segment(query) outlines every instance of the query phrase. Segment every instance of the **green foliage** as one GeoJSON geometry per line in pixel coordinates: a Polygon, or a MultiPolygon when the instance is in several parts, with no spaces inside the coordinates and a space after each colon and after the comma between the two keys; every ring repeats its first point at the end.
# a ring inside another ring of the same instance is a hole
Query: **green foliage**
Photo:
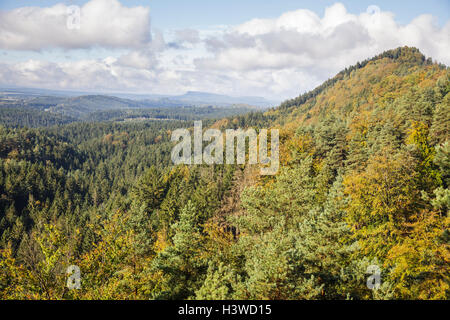
{"type": "Polygon", "coordinates": [[[90,115],[90,121],[70,123],[73,119],[42,111],[48,104],[66,114],[87,112],[89,104],[102,102],[102,96],[74,100],[65,110],[58,99],[39,98],[3,117],[12,107],[0,108],[1,119],[8,127],[0,127],[0,299],[448,299],[450,290],[449,210],[450,206],[449,114],[450,78],[448,69],[425,58],[417,49],[404,47],[389,51],[348,68],[316,89],[267,112],[253,112],[238,116],[244,109],[186,108],[123,109],[119,101],[113,101],[120,110],[104,106],[90,115]],[[205,121],[203,125],[217,128],[276,127],[280,129],[280,172],[274,177],[260,177],[251,166],[219,165],[172,166],[170,156],[173,145],[169,138],[174,129],[192,127],[192,119],[230,116],[218,121],[205,121]],[[67,289],[65,269],[73,263],[81,268],[82,287],[78,290],[67,289]],[[366,287],[367,271],[372,264],[381,268],[381,287],[372,291],[366,287]],[[51,125],[60,125],[33,129],[12,127],[51,125]],[[85,110],[74,110],[86,101],[85,110]],[[30,110],[39,112],[29,118],[30,110]],[[151,120],[147,118],[179,120],[151,120]]]}
{"type": "Polygon", "coordinates": [[[197,210],[191,202],[188,202],[186,206],[181,210],[179,221],[172,225],[173,230],[175,234],[173,238],[173,246],[169,247],[158,255],[153,262],[154,270],[160,271],[164,274],[162,288],[161,292],[155,295],[155,299],[185,299],[193,295],[196,289],[199,288],[202,282],[206,268],[206,262],[202,256],[202,236],[198,224],[197,210]]]}

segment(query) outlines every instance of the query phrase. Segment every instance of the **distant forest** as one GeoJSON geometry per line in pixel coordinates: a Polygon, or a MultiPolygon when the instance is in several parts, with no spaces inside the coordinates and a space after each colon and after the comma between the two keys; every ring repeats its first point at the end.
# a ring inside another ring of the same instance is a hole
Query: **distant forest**
{"type": "Polygon", "coordinates": [[[45,127],[56,125],[63,125],[74,122],[128,121],[133,120],[193,120],[221,118],[257,111],[261,108],[244,104],[185,104],[178,102],[138,101],[108,96],[95,95],[65,98],[57,96],[48,96],[30,97],[26,95],[11,95],[7,92],[0,95],[0,125],[7,127],[26,127],[30,128],[45,127]]]}

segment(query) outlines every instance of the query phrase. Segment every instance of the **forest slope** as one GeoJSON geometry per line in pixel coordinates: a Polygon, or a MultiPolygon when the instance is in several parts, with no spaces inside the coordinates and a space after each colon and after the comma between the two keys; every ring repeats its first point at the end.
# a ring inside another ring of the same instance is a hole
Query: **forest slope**
{"type": "Polygon", "coordinates": [[[450,101],[450,69],[425,58],[416,48],[405,47],[388,51],[345,70],[316,89],[284,103],[264,115],[265,120],[281,130],[281,171],[275,178],[262,177],[257,185],[246,189],[241,196],[241,209],[233,211],[229,219],[240,231],[248,279],[247,286],[255,285],[253,298],[344,298],[346,294],[356,298],[366,298],[371,296],[360,287],[369,265],[377,265],[383,274],[381,289],[373,292],[372,298],[449,298],[449,255],[450,161],[449,157],[450,101]]]}

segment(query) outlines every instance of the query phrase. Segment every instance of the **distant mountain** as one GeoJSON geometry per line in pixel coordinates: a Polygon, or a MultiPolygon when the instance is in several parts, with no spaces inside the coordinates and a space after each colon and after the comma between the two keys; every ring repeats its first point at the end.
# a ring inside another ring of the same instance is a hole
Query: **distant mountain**
{"type": "Polygon", "coordinates": [[[35,88],[10,87],[0,87],[0,95],[5,96],[32,97],[46,96],[69,97],[85,95],[91,94],[83,91],[74,91],[54,90],[35,88]]]}
{"type": "MultiPolygon", "coordinates": [[[[237,104],[266,108],[276,106],[281,101],[274,101],[268,100],[262,97],[246,96],[238,97],[204,92],[190,91],[182,95],[139,94],[127,93],[97,93],[78,91],[68,91],[30,88],[0,88],[0,96],[4,96],[26,99],[46,97],[75,98],[68,104],[77,104],[77,102],[85,102],[89,100],[88,104],[92,106],[92,101],[97,101],[101,103],[110,101],[102,101],[102,97],[110,97],[105,99],[113,98],[115,104],[119,102],[117,99],[123,99],[128,100],[120,103],[130,104],[132,108],[136,106],[131,101],[138,101],[140,106],[149,107],[167,107],[212,105],[217,106],[231,106],[237,104]]],[[[104,106],[99,106],[100,109],[104,109],[104,106]]]]}
{"type": "Polygon", "coordinates": [[[246,104],[254,106],[265,107],[275,106],[278,103],[275,101],[269,101],[264,98],[260,97],[247,96],[239,97],[235,97],[224,95],[210,93],[204,92],[190,91],[183,95],[173,97],[171,98],[180,101],[193,103],[200,104],[222,104],[226,105],[241,104],[246,104]]]}
{"type": "MultiPolygon", "coordinates": [[[[78,96],[48,95],[52,93],[44,90],[40,96],[38,91],[0,90],[0,114],[4,116],[13,113],[22,113],[21,120],[17,121],[8,116],[9,121],[0,121],[8,125],[20,125],[37,126],[43,123],[65,123],[74,121],[120,119],[129,117],[156,118],[196,119],[200,116],[207,118],[223,117],[261,110],[261,106],[250,105],[249,102],[256,104],[257,100],[233,98],[205,93],[199,94],[189,93],[176,98],[159,96],[144,100],[129,99],[106,95],[84,95],[78,96]],[[27,121],[22,121],[24,117],[27,121]]],[[[263,105],[267,102],[260,99],[263,105]]]]}
{"type": "Polygon", "coordinates": [[[145,107],[143,104],[137,101],[110,96],[98,95],[88,95],[84,96],[74,97],[67,98],[58,104],[47,109],[46,111],[62,114],[68,116],[79,118],[84,116],[90,113],[100,111],[115,110],[137,108],[141,108],[145,107]]]}

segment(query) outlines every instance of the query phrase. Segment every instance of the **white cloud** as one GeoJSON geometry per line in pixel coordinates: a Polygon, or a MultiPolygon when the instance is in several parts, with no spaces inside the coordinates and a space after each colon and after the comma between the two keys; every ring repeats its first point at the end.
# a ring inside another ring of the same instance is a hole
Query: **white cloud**
{"type": "Polygon", "coordinates": [[[200,38],[199,31],[194,29],[181,29],[183,30],[178,30],[175,32],[176,38],[177,41],[181,42],[185,42],[193,44],[199,43],[200,42],[200,38]]]}
{"type": "Polygon", "coordinates": [[[144,45],[150,41],[150,24],[149,9],[141,6],[130,8],[124,7],[118,0],[91,0],[81,7],[79,29],[68,27],[67,22],[69,18],[71,23],[77,23],[72,19],[73,13],[68,14],[68,6],[61,4],[46,8],[34,7],[25,7],[7,11],[0,11],[0,48],[16,50],[38,50],[57,47],[70,49],[77,48],[87,48],[97,46],[114,48],[123,47],[136,47],[144,45]]]}
{"type": "Polygon", "coordinates": [[[159,59],[160,53],[166,49],[166,44],[162,33],[157,31],[154,36],[152,42],[144,47],[137,50],[132,51],[120,57],[117,62],[122,66],[135,68],[136,69],[154,69],[158,67],[159,63],[159,59]]]}
{"type": "Polygon", "coordinates": [[[255,19],[238,26],[221,37],[210,38],[207,42],[211,51],[215,52],[215,56],[211,58],[201,58],[197,61],[198,65],[210,68],[231,68],[235,70],[245,70],[266,68],[270,69],[291,68],[320,65],[331,70],[339,70],[359,60],[364,59],[388,49],[406,45],[419,47],[424,53],[440,60],[445,63],[450,63],[450,58],[448,54],[450,47],[450,22],[443,29],[435,26],[432,16],[426,15],[419,16],[406,26],[400,26],[395,22],[393,14],[386,12],[363,13],[359,16],[348,13],[343,5],[338,3],[326,9],[324,17],[320,19],[314,12],[307,10],[299,10],[286,13],[275,19],[255,19]]]}

